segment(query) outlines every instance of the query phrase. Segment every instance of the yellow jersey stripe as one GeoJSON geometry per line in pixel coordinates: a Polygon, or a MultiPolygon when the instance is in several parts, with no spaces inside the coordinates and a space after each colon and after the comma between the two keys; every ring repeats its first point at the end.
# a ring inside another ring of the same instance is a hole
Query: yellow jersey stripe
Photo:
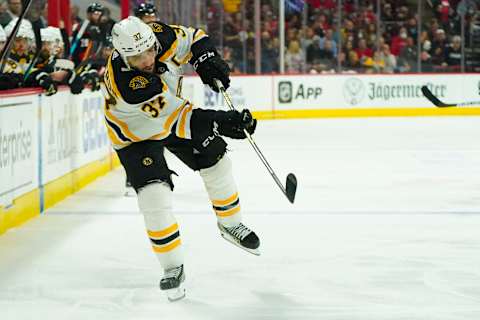
{"type": "Polygon", "coordinates": [[[122,133],[131,140],[135,142],[141,141],[142,139],[133,134],[129,129],[126,123],[125,123],[117,118],[108,110],[105,110],[105,115],[108,119],[108,120],[112,122],[118,126],[122,129],[122,133]]]}
{"type": "Polygon", "coordinates": [[[160,140],[164,138],[170,134],[173,125],[175,120],[177,119],[180,113],[188,102],[189,101],[185,101],[182,105],[177,108],[168,118],[164,125],[164,130],[159,134],[153,136],[148,139],[150,140],[160,140]]]}
{"type": "Polygon", "coordinates": [[[193,56],[194,55],[190,52],[181,60],[181,64],[186,64],[193,56]]]}
{"type": "Polygon", "coordinates": [[[106,123],[108,135],[111,141],[114,145],[123,145],[126,143],[122,141],[116,136],[116,135],[110,126],[106,123]]]}
{"type": "Polygon", "coordinates": [[[163,62],[166,60],[171,57],[176,50],[178,43],[178,39],[176,39],[171,46],[159,59],[162,63],[163,62]]]}
{"type": "Polygon", "coordinates": [[[233,215],[239,212],[241,208],[240,209],[240,205],[238,206],[233,208],[225,211],[221,211],[215,210],[217,216],[220,217],[228,217],[233,215]]]}
{"type": "Polygon", "coordinates": [[[115,82],[113,68],[111,63],[113,52],[108,59],[107,68],[107,78],[109,81],[109,86],[113,91],[117,98],[119,98],[123,99],[117,86],[115,82]]]}
{"type": "Polygon", "coordinates": [[[190,106],[186,108],[182,111],[181,117],[180,115],[180,120],[178,124],[177,131],[177,137],[185,139],[186,137],[186,122],[188,113],[192,111],[192,105],[188,105],[190,106]]]}
{"type": "Polygon", "coordinates": [[[159,231],[155,231],[147,230],[149,237],[154,238],[162,238],[175,232],[178,230],[178,224],[176,223],[170,226],[165,229],[159,231]]]}
{"type": "Polygon", "coordinates": [[[153,249],[155,253],[165,253],[171,251],[177,247],[181,244],[181,239],[178,239],[165,246],[161,246],[152,245],[153,249]]]}
{"type": "Polygon", "coordinates": [[[197,29],[195,33],[195,35],[193,39],[193,43],[194,43],[204,37],[207,36],[205,32],[203,30],[199,29],[197,29]]]}
{"type": "Polygon", "coordinates": [[[230,204],[235,201],[237,200],[238,196],[238,192],[236,193],[224,200],[212,200],[213,205],[218,206],[224,206],[230,204]]]}

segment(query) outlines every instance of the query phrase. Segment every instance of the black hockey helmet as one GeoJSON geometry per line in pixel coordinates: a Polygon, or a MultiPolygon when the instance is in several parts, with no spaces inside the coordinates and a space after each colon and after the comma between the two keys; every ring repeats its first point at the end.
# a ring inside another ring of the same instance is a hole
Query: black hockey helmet
{"type": "Polygon", "coordinates": [[[145,15],[155,15],[156,13],[156,9],[154,5],[150,3],[142,3],[136,7],[134,11],[135,16],[140,18],[145,15]]]}
{"type": "Polygon", "coordinates": [[[101,4],[97,3],[91,3],[87,8],[87,13],[102,12],[103,12],[104,8],[105,7],[101,4]]]}

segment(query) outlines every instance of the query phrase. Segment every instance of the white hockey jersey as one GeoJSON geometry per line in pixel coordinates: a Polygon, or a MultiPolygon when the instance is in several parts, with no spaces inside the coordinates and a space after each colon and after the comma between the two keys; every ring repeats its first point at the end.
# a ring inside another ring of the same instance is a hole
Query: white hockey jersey
{"type": "Polygon", "coordinates": [[[163,63],[169,71],[159,74],[152,74],[127,68],[124,62],[117,51],[114,51],[108,60],[104,77],[106,92],[105,117],[108,134],[115,149],[121,149],[134,142],[146,140],[162,140],[172,134],[185,139],[191,139],[190,122],[193,107],[191,103],[181,96],[181,66],[192,58],[191,45],[207,36],[202,30],[177,26],[170,26],[159,23],[150,24],[160,44],[160,50],[156,57],[157,64],[163,63]]]}

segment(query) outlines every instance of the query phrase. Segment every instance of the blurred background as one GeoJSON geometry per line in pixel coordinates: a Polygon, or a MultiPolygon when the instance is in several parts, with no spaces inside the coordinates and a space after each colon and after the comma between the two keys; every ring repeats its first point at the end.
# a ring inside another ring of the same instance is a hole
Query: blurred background
{"type": "MultiPolygon", "coordinates": [[[[206,30],[230,65],[234,74],[309,73],[402,73],[433,72],[477,72],[480,68],[480,26],[479,1],[465,0],[289,0],[282,1],[272,0],[157,0],[149,3],[154,4],[158,19],[167,23],[199,27],[206,30]]],[[[39,27],[64,25],[70,36],[87,16],[87,9],[91,3],[87,1],[72,1],[68,4],[59,0],[34,0],[26,17],[39,27]]],[[[101,19],[103,36],[107,37],[114,22],[128,15],[133,15],[136,7],[145,1],[96,1],[104,7],[101,19]]],[[[17,6],[20,0],[3,0],[0,6],[0,22],[5,28],[12,16],[12,7],[17,6]]]]}

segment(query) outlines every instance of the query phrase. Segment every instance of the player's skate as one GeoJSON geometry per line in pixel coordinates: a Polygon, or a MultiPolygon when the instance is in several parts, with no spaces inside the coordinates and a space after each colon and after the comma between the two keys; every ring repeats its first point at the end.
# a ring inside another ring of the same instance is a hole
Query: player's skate
{"type": "Polygon", "coordinates": [[[135,196],[135,191],[132,186],[130,182],[127,180],[126,179],[125,186],[125,191],[124,196],[127,197],[131,197],[135,196]]]}
{"type": "Polygon", "coordinates": [[[255,255],[260,255],[260,251],[258,249],[260,245],[260,241],[257,235],[251,230],[245,226],[241,222],[239,225],[232,227],[226,227],[218,223],[218,227],[220,230],[221,236],[228,241],[241,248],[255,255]]]}
{"type": "Polygon", "coordinates": [[[185,297],[185,289],[183,288],[183,284],[185,277],[183,265],[172,268],[165,270],[164,274],[160,282],[160,289],[166,292],[169,301],[174,302],[172,301],[177,301],[185,297]]]}

